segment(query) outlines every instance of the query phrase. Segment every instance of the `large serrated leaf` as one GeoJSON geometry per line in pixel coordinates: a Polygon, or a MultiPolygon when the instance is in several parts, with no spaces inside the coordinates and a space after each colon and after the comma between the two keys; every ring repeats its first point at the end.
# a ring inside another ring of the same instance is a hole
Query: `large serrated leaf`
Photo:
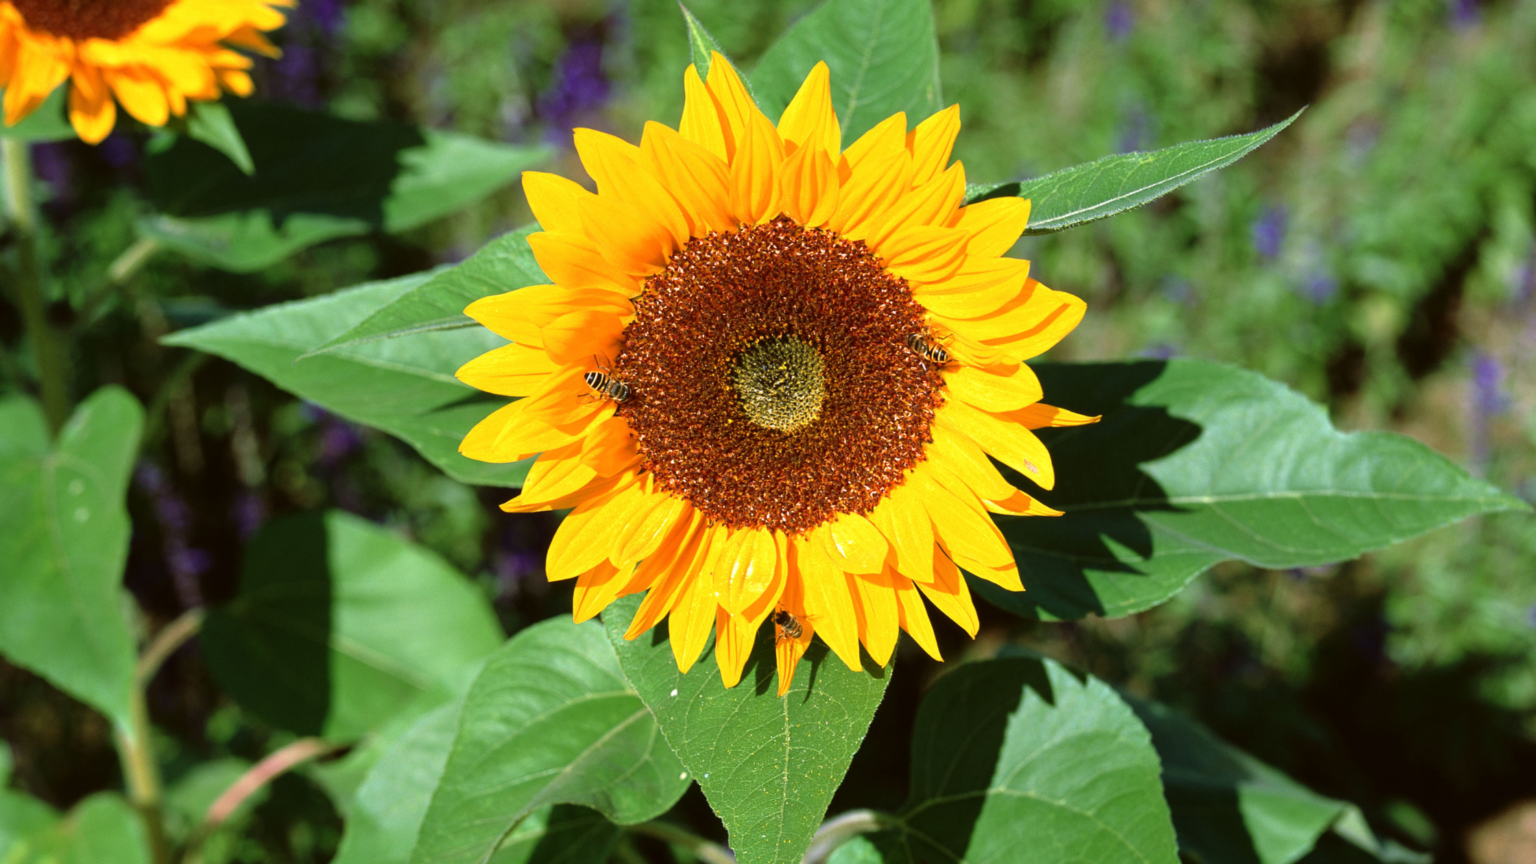
{"type": "MultiPolygon", "coordinates": [[[[1159,704],[1127,696],[1127,700],[1148,729],[1161,759],[1163,782],[1181,848],[1187,859],[1211,862],[1250,862],[1254,864],[1291,864],[1307,855],[1327,832],[1337,826],[1344,832],[1333,836],[1351,841],[1365,854],[1376,855],[1387,846],[1370,833],[1359,810],[1352,805],[1314,793],[1277,770],[1218,739],[1202,725],[1159,704]]],[[[1406,862],[1420,857],[1394,846],[1393,859],[1406,862]]]]}
{"type": "Polygon", "coordinates": [[[482,864],[507,843],[534,812],[560,803],[593,808],[617,823],[630,824],[650,819],[668,810],[689,786],[688,775],[660,735],[655,719],[626,679],[602,629],[594,621],[579,626],[565,619],[542,622],[520,633],[489,659],[465,699],[447,762],[427,810],[411,860],[415,864],[482,864]]]}
{"type": "Polygon", "coordinates": [[[1051,233],[1102,219],[1144,204],[1212,172],[1231,165],[1274,137],[1301,115],[1299,111],[1287,119],[1253,133],[1179,144],[1155,151],[1113,155],[1025,181],[972,185],[967,191],[967,203],[999,197],[1020,197],[1032,200],[1027,234],[1051,233]]]}
{"type": "Polygon", "coordinates": [[[1134,862],[1178,864],[1174,830],[1159,780],[1159,760],[1146,730],[1113,689],[1099,680],[1073,673],[1051,660],[1017,657],[964,665],[940,678],[920,706],[913,737],[911,797],[897,817],[896,828],[875,837],[890,862],[997,864],[1026,860],[1036,864],[1073,864],[1077,862],[1134,862]]]}
{"type": "MultiPolygon", "coordinates": [[[[397,740],[390,743],[357,791],[350,805],[343,839],[333,864],[407,864],[433,793],[441,779],[454,741],[462,699],[423,716],[397,740]]],[[[531,813],[504,841],[492,859],[493,864],[534,864],[557,861],[604,861],[617,838],[617,827],[593,811],[570,805],[558,805],[531,813]]]]}
{"type": "Polygon", "coordinates": [[[338,511],[299,514],[267,525],[247,549],[239,593],[231,603],[211,611],[200,635],[208,665],[223,687],[243,705],[271,723],[294,732],[348,743],[392,720],[398,713],[444,702],[465,689],[480,662],[500,645],[503,634],[481,592],[436,555],[360,518],[338,511]]]}
{"type": "Polygon", "coordinates": [[[235,129],[225,132],[244,142],[254,173],[249,174],[218,149],[187,136],[150,155],[145,167],[152,200],[161,214],[141,222],[141,232],[197,260],[240,273],[263,269],[310,245],[337,237],[408,230],[464,208],[514,181],[520,172],[549,157],[545,148],[512,146],[385,121],[365,123],[271,103],[235,103],[229,107],[235,129]]]}
{"type": "Polygon", "coordinates": [[[469,360],[506,342],[483,328],[464,328],[446,332],[425,332],[332,350],[314,357],[306,357],[444,271],[440,270],[383,282],[371,283],[314,299],[276,305],[169,335],[164,343],[193,348],[224,357],[341,416],[399,436],[452,477],[463,482],[492,486],[520,486],[531,463],[489,464],[468,459],[457,452],[464,435],[479,421],[506,403],[502,398],[488,397],[452,378],[454,370],[469,360]]]}
{"type": "Polygon", "coordinates": [[[772,626],[762,628],[738,687],[724,689],[713,659],[713,642],[688,675],[680,674],[662,626],[631,641],[623,638],[640,600],[637,595],[614,602],[602,617],[625,674],[656,717],[663,733],[728,829],[732,848],[741,864],[789,864],[800,861],[869,726],[889,681],[890,671],[872,665],[866,656],[866,670],[853,672],[818,642],[806,653],[789,693],[777,698],[772,626]]]}
{"type": "Polygon", "coordinates": [[[131,395],[119,387],[102,388],[81,404],[50,448],[41,410],[29,399],[14,396],[0,401],[0,558],[5,573],[0,579],[0,653],[106,714],[123,730],[130,726],[130,697],[136,653],[127,615],[128,603],[121,586],[130,532],[125,496],[143,422],[143,411],[131,395]]]}
{"type": "Polygon", "coordinates": [[[829,0],[794,25],[762,57],[752,75],[755,97],[769,119],[777,119],[817,62],[825,61],[830,68],[833,105],[840,121],[845,146],[891,115],[906,111],[909,127],[942,108],[938,48],[930,0],[829,0]]]}
{"type": "MultiPolygon", "coordinates": [[[[687,7],[679,0],[679,7],[684,17],[690,51],[690,58],[699,76],[707,80],[713,52],[727,58],[728,63],[732,62],[724,50],[687,7]]],[[[749,94],[753,94],[751,82],[743,76],[743,83],[747,86],[749,94]]]]}
{"type": "Polygon", "coordinates": [[[1092,364],[1037,365],[1047,402],[1105,417],[1099,424],[1043,435],[1057,468],[1056,489],[1039,497],[1067,514],[1058,518],[997,518],[1018,560],[1026,592],[1010,593],[974,579],[972,584],[993,603],[1022,614],[1065,619],[1095,614],[1111,617],[1131,614],[1164,602],[1211,565],[1233,558],[1273,569],[1308,566],[1349,559],[1477,513],[1529,508],[1419,443],[1401,435],[1373,432],[1346,434],[1334,429],[1323,409],[1283,385],[1246,370],[1202,361],[1177,360],[1092,364]]]}
{"type": "Polygon", "coordinates": [[[320,353],[377,340],[437,331],[481,326],[463,312],[475,300],[549,281],[535,259],[527,241],[528,236],[541,230],[536,224],[498,237],[463,263],[438,273],[371,314],[364,320],[314,351],[320,353]]]}

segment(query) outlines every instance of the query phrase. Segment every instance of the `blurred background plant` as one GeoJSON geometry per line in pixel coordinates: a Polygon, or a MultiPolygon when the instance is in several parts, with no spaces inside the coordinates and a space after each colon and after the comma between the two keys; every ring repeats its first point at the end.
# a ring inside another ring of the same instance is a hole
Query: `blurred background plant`
{"type": "MultiPolygon", "coordinates": [[[[1243,162],[1134,212],[1072,232],[1022,240],[1014,254],[1032,259],[1037,277],[1089,300],[1088,319],[1050,360],[1190,356],[1263,371],[1327,405],[1341,428],[1402,430],[1532,501],[1536,494],[1536,0],[1216,3],[936,0],[946,100],[962,105],[964,128],[956,153],[973,181],[1021,178],[1116,153],[1255,129],[1312,106],[1290,130],[1243,162]]],[[[1505,861],[1536,803],[1536,523],[1522,515],[1479,517],[1392,550],[1335,566],[1282,573],[1224,564],[1164,607],[1122,620],[1031,624],[993,610],[973,647],[955,627],[943,633],[947,654],[985,658],[1011,643],[1031,647],[1193,713],[1224,737],[1324,794],[1360,802],[1377,828],[1448,860],[1505,861]]],[[[230,363],[156,343],[166,332],[241,310],[454,262],[531,217],[516,187],[424,229],[327,242],[255,274],[236,275],[163,254],[103,294],[99,275],[134,243],[133,220],[146,210],[146,135],[122,129],[97,148],[73,142],[34,146],[35,165],[46,184],[44,248],[59,322],[89,316],[74,364],[76,393],[123,383],[150,408],[147,442],[129,497],[135,527],[126,582],[158,622],[234,594],[246,541],[272,517],[327,506],[353,512],[422,543],[477,579],[509,629],[569,611],[569,590],[545,585],[542,557],[558,516],[500,514],[504,491],[466,486],[443,475],[401,442],[306,404],[230,363]]],[[[279,35],[284,57],[258,64],[256,98],[557,148],[554,171],[581,177],[568,130],[584,124],[637,140],[644,119],[678,116],[687,41],[673,0],[303,0],[279,35]]],[[[0,662],[0,734],[15,751],[14,783],[60,807],[117,782],[108,723],[28,673],[0,662]]],[[[171,780],[170,811],[194,820],[223,778],[271,750],[275,732],[219,694],[194,647],[176,655],[150,691],[150,712],[176,765],[222,759],[171,780]]],[[[315,773],[284,776],[209,856],[240,862],[323,862],[335,852],[342,823],[315,773]]],[[[911,707],[937,672],[912,645],[833,813],[845,806],[898,806],[904,793],[911,707]]],[[[697,0],[689,7],[745,67],[814,0],[697,0]]],[[[0,392],[33,377],[17,309],[0,299],[0,392]]],[[[681,811],[701,835],[724,839],[696,789],[681,811]]]]}

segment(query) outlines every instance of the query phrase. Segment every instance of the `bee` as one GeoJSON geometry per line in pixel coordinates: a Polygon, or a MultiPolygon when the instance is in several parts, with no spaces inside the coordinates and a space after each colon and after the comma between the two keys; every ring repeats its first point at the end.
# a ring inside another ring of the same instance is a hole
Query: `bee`
{"type": "Polygon", "coordinates": [[[947,364],[951,357],[946,349],[926,335],[921,333],[913,333],[907,337],[907,345],[914,352],[930,363],[939,366],[947,364]]]}
{"type": "Polygon", "coordinates": [[[591,390],[591,397],[595,399],[608,398],[617,403],[624,403],[630,397],[630,389],[627,384],[611,375],[611,370],[606,367],[599,367],[599,369],[584,374],[584,380],[591,390]]]}
{"type": "Polygon", "coordinates": [[[771,620],[780,629],[779,642],[785,641],[798,640],[804,633],[801,620],[786,610],[780,609],[774,613],[771,620]]]}

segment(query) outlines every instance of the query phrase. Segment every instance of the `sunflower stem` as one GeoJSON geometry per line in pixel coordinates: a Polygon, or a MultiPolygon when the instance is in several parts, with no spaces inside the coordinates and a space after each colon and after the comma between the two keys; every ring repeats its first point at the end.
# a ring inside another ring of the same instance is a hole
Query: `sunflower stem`
{"type": "Polygon", "coordinates": [[[726,848],[674,825],[661,822],[653,821],[626,827],[628,831],[639,835],[648,836],[682,847],[707,864],[737,864],[734,855],[726,848]]]}
{"type": "Polygon", "coordinates": [[[82,304],[76,315],[77,326],[82,327],[89,325],[98,309],[145,265],[162,247],[160,240],[150,237],[140,239],[118,256],[109,267],[105,278],[102,283],[82,304]]]}
{"type": "Polygon", "coordinates": [[[68,389],[67,351],[62,332],[49,320],[38,245],[39,220],[34,196],[31,157],[28,142],[6,137],[0,143],[4,164],[4,197],[5,211],[15,237],[18,262],[16,288],[20,310],[34,350],[44,410],[50,429],[56,434],[66,422],[71,408],[68,389]]]}
{"type": "Polygon", "coordinates": [[[878,831],[894,826],[896,819],[888,814],[870,810],[856,810],[845,813],[822,824],[816,833],[802,860],[802,864],[824,864],[840,846],[859,835],[878,831]]]}

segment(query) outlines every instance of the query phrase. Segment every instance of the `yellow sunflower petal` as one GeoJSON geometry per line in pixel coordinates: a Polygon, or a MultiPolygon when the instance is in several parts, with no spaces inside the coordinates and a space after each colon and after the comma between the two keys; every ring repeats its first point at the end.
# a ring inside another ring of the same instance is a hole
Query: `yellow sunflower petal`
{"type": "Polygon", "coordinates": [[[930,226],[913,226],[899,229],[882,245],[881,254],[886,257],[887,270],[897,276],[915,282],[933,282],[947,279],[956,273],[965,260],[965,243],[968,235],[958,229],[930,226]]]}
{"type": "Polygon", "coordinates": [[[925,183],[946,169],[961,125],[959,105],[952,105],[921,122],[908,136],[908,146],[914,157],[915,173],[913,183],[918,184],[925,183]]]}
{"type": "Polygon", "coordinates": [[[779,683],[778,696],[782,697],[790,688],[800,659],[808,648],[815,633],[814,621],[810,619],[804,603],[804,589],[802,581],[798,573],[790,571],[779,603],[780,607],[800,622],[801,631],[799,638],[791,638],[776,627],[775,659],[779,683]]]}
{"type": "Polygon", "coordinates": [[[1026,230],[1031,207],[1031,200],[1014,197],[1001,197],[978,202],[964,207],[960,212],[958,227],[971,233],[972,238],[967,248],[969,254],[984,257],[997,257],[1009,251],[1026,230]]]}
{"type": "MultiPolygon", "coordinates": [[[[910,166],[911,153],[905,146],[907,130],[905,112],[898,112],[870,129],[843,152],[843,159],[852,171],[861,171],[867,166],[881,165],[904,151],[907,155],[910,166]]],[[[912,186],[908,173],[902,191],[912,186]]]]}
{"type": "Polygon", "coordinates": [[[859,514],[843,513],[819,531],[824,549],[837,565],[847,572],[858,573],[872,573],[881,571],[887,552],[887,543],[885,538],[869,519],[859,514]]]}
{"type": "Polygon", "coordinates": [[[164,85],[152,76],[134,68],[117,68],[104,71],[106,79],[122,107],[132,116],[149,126],[164,126],[171,115],[170,101],[164,85]]]}
{"type": "Polygon", "coordinates": [[[109,135],[115,125],[116,107],[100,70],[90,67],[77,67],[73,74],[73,86],[70,93],[69,112],[71,123],[82,141],[93,144],[99,143],[109,135]]]}
{"type": "Polygon", "coordinates": [[[904,576],[919,582],[932,582],[934,577],[932,565],[933,532],[931,522],[921,502],[916,496],[910,484],[905,484],[891,491],[887,498],[871,514],[870,519],[883,533],[896,557],[898,569],[904,576]]]}
{"type": "Polygon", "coordinates": [[[712,628],[715,623],[718,607],[710,581],[701,577],[687,581],[668,615],[668,637],[675,660],[681,673],[686,674],[698,659],[707,641],[712,628]]]}
{"type": "Polygon", "coordinates": [[[639,507],[629,522],[622,526],[616,538],[616,545],[609,555],[614,561],[636,561],[648,558],[657,552],[677,529],[678,523],[686,523],[690,509],[683,499],[663,492],[651,491],[643,505],[639,507]]]}
{"type": "Polygon", "coordinates": [[[582,623],[596,616],[615,600],[633,575],[633,565],[618,567],[604,560],[589,571],[578,576],[573,595],[573,616],[575,623],[582,623]]]}
{"type": "Polygon", "coordinates": [[[576,235],[581,235],[583,230],[579,206],[581,201],[597,197],[579,184],[558,175],[540,172],[526,171],[522,173],[522,186],[530,207],[536,220],[545,231],[576,235]]]}
{"type": "Polygon", "coordinates": [[[547,376],[559,370],[560,366],[552,361],[541,347],[515,343],[495,349],[468,362],[455,373],[456,378],[471,387],[494,394],[520,397],[534,394],[547,376]]]}
{"type": "Polygon", "coordinates": [[[910,579],[897,575],[893,579],[900,615],[900,625],[927,654],[937,661],[943,661],[932,625],[919,590],[910,579]]]}
{"type": "Polygon", "coordinates": [[[941,546],[935,545],[933,553],[935,579],[932,584],[915,583],[926,599],[973,637],[979,632],[979,619],[965,581],[953,560],[941,546]]]}
{"type": "Polygon", "coordinates": [[[711,231],[733,230],[739,223],[731,214],[732,182],[729,167],[722,158],[665,126],[649,121],[645,128],[641,149],[648,166],[674,194],[687,218],[692,236],[705,236],[711,231]]]}
{"type": "Polygon", "coordinates": [[[957,401],[948,403],[936,414],[936,421],[949,426],[982,446],[990,455],[1029,478],[1046,490],[1054,488],[1055,479],[1053,466],[1049,453],[1034,433],[1007,416],[990,413],[957,401]]]}
{"type": "Polygon", "coordinates": [[[832,105],[830,86],[830,71],[826,63],[819,61],[807,76],[798,92],[781,115],[777,128],[782,139],[801,146],[820,149],[831,158],[838,157],[841,145],[841,128],[832,105]]]}
{"type": "Polygon", "coordinates": [[[907,189],[912,170],[911,155],[903,149],[897,148],[883,158],[870,160],[862,165],[841,182],[837,208],[828,226],[847,239],[856,240],[864,239],[869,232],[881,224],[884,215],[907,189]]]}
{"type": "Polygon", "coordinates": [[[798,537],[792,543],[791,563],[800,574],[803,582],[806,614],[817,625],[817,631],[832,650],[851,670],[858,671],[862,669],[854,601],[842,571],[818,544],[798,537]]]}
{"type": "Polygon", "coordinates": [[[778,543],[773,532],[764,529],[747,528],[734,531],[726,542],[718,546],[705,564],[705,572],[699,578],[712,581],[714,594],[719,605],[732,614],[739,615],[750,605],[759,599],[773,581],[780,557],[778,543]]]}
{"type": "MultiPolygon", "coordinates": [[[[638,147],[609,134],[583,128],[574,130],[574,144],[583,166],[597,183],[600,197],[623,201],[635,210],[636,216],[653,224],[668,235],[677,247],[685,244],[689,238],[688,225],[681,209],[668,191],[645,167],[638,147]]],[[[588,234],[593,240],[603,240],[603,235],[588,234]]]]}
{"type": "Polygon", "coordinates": [[[692,520],[671,537],[656,554],[642,562],[637,569],[637,576],[643,574],[647,580],[648,589],[625,635],[625,639],[633,639],[647,631],[668,614],[681,592],[690,582],[698,581],[697,570],[715,539],[715,529],[703,524],[696,514],[692,520]]]}
{"type": "Polygon", "coordinates": [[[728,689],[734,687],[740,682],[745,664],[750,654],[756,629],[752,624],[719,608],[716,620],[716,643],[715,656],[724,686],[728,689]]]}
{"type": "Polygon", "coordinates": [[[685,105],[678,131],[686,139],[700,146],[723,161],[728,163],[733,147],[728,141],[726,129],[720,106],[699,76],[695,66],[690,65],[685,72],[685,105]]]}
{"type": "Polygon", "coordinates": [[[921,304],[931,312],[947,318],[967,320],[991,315],[1015,302],[1028,289],[1029,262],[1005,258],[985,259],[969,255],[956,274],[944,281],[917,286],[914,293],[921,304]]]}
{"type": "Polygon", "coordinates": [[[892,577],[885,573],[854,575],[852,581],[859,601],[864,623],[863,642],[871,657],[878,665],[885,666],[893,653],[899,631],[900,612],[892,577]]]}
{"type": "Polygon", "coordinates": [[[1031,429],[1058,427],[1072,427],[1092,424],[1101,421],[1101,417],[1080,414],[1040,402],[1014,413],[1019,421],[1031,429]]]}
{"type": "Polygon", "coordinates": [[[551,581],[573,578],[607,560],[616,535],[630,514],[641,503],[642,497],[638,483],[631,482],[619,486],[605,495],[583,502],[562,521],[551,542],[546,563],[546,571],[551,581]]]}
{"type": "Polygon", "coordinates": [[[914,478],[934,525],[935,533],[957,559],[963,557],[993,568],[1005,568],[1012,565],[1014,559],[1005,539],[975,497],[958,495],[928,476],[926,471],[914,472],[914,478]]]}
{"type": "Polygon", "coordinates": [[[590,240],[573,235],[540,232],[529,236],[528,243],[540,267],[546,275],[561,287],[572,290],[584,288],[617,292],[626,298],[637,293],[638,281],[630,274],[613,264],[604,257],[600,248],[590,240]]]}
{"type": "Polygon", "coordinates": [[[802,147],[786,159],[780,176],[781,186],[780,200],[785,214],[805,227],[815,227],[825,224],[836,213],[840,196],[837,173],[831,158],[820,148],[802,147]]]}
{"type": "Polygon", "coordinates": [[[15,125],[38,108],[52,92],[64,83],[70,76],[70,67],[65,49],[52,40],[23,39],[17,47],[11,75],[6,88],[4,103],[6,125],[15,125]]]}
{"type": "Polygon", "coordinates": [[[1010,366],[978,367],[951,363],[941,373],[947,388],[955,397],[983,410],[994,412],[1004,412],[1023,408],[1039,401],[1043,396],[1043,389],[1033,370],[1025,364],[1017,363],[1010,366]]]}
{"type": "Polygon", "coordinates": [[[866,241],[878,254],[887,255],[885,244],[897,231],[915,226],[944,226],[963,200],[965,181],[963,167],[957,162],[951,169],[908,192],[886,213],[866,241]]]}

